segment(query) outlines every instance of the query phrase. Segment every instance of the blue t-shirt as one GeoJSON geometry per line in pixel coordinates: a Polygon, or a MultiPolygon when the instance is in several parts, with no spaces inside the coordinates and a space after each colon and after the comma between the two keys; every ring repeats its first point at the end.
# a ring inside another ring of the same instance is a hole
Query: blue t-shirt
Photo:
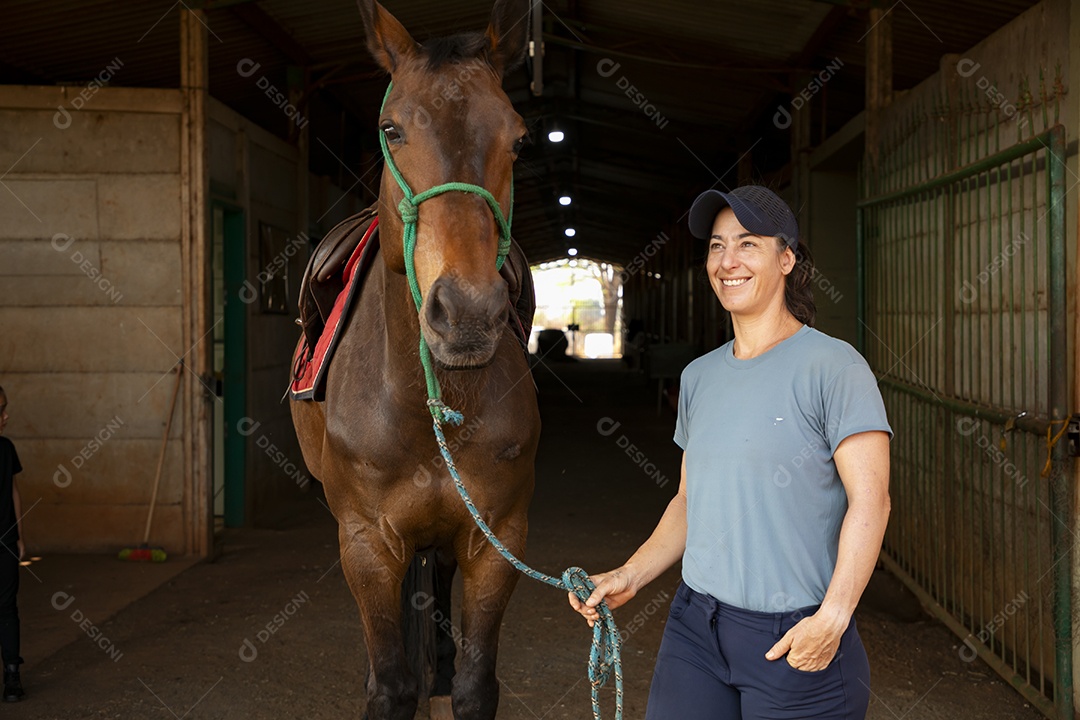
{"type": "Polygon", "coordinates": [[[683,560],[683,579],[691,588],[743,609],[765,612],[779,612],[822,603],[835,566],[840,532],[848,501],[832,455],[847,436],[868,431],[885,431],[892,435],[875,377],[863,357],[850,345],[806,326],[759,357],[743,361],[733,356],[733,341],[693,361],[682,374],[675,442],[686,451],[688,538],[683,560]]]}

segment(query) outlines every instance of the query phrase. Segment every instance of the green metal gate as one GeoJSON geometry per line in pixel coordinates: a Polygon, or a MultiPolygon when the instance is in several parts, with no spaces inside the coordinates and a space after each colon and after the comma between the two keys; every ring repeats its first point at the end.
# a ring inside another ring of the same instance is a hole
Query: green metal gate
{"type": "Polygon", "coordinates": [[[1068,415],[1068,378],[1065,231],[1065,131],[1060,124],[1002,150],[1002,136],[1021,133],[1025,124],[981,108],[976,100],[959,102],[944,97],[912,108],[886,135],[873,166],[864,167],[858,217],[860,348],[876,373],[895,433],[892,449],[892,515],[882,555],[885,563],[961,639],[960,660],[983,659],[1048,716],[1072,719],[1071,556],[1073,516],[1070,500],[1071,463],[1063,436],[1068,415]]]}

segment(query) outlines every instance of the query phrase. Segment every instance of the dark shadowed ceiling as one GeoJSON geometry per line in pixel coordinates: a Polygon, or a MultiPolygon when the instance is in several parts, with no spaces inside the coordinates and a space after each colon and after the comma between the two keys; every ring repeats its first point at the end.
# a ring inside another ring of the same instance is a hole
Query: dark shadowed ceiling
{"type": "MultiPolygon", "coordinates": [[[[790,156],[790,137],[783,113],[802,89],[814,89],[812,140],[815,144],[862,111],[869,0],[745,0],[741,1],[549,0],[543,4],[543,94],[537,98],[530,90],[530,63],[505,78],[507,92],[534,132],[535,143],[526,151],[518,169],[514,232],[533,262],[563,257],[571,245],[583,255],[625,264],[661,231],[670,232],[701,188],[734,184],[740,159],[759,181],[782,183],[790,156]],[[567,137],[557,146],[546,141],[547,131],[556,125],[567,137]],[[572,197],[571,206],[561,207],[556,198],[564,192],[572,197]],[[819,73],[828,80],[815,89],[809,79],[819,73]],[[566,226],[578,230],[572,241],[563,235],[566,226]]],[[[358,176],[369,190],[377,187],[376,115],[386,82],[366,52],[358,9],[350,0],[148,0],[136,2],[8,0],[0,24],[0,82],[27,84],[86,83],[117,57],[123,64],[112,85],[175,87],[179,81],[179,14],[189,7],[204,7],[210,31],[210,94],[284,138],[289,137],[289,120],[250,78],[237,73],[237,62],[246,58],[260,64],[259,74],[285,90],[289,66],[298,67],[310,90],[303,111],[310,121],[312,170],[349,188],[358,176]]],[[[935,72],[942,54],[966,50],[1034,4],[1031,0],[903,0],[881,4],[892,18],[894,88],[909,88],[935,72]]],[[[386,0],[385,5],[419,39],[486,27],[492,0],[386,0]]]]}

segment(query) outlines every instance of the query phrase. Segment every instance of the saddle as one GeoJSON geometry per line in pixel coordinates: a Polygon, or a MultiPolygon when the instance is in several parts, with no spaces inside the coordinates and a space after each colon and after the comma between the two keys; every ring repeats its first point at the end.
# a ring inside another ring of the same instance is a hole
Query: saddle
{"type": "MultiPolygon", "coordinates": [[[[360,286],[378,251],[376,206],[374,205],[337,224],[322,240],[312,255],[302,278],[298,303],[300,316],[299,321],[303,331],[294,359],[291,392],[293,398],[322,400],[323,396],[326,370],[336,345],[337,331],[348,314],[360,286]],[[332,336],[323,338],[328,331],[332,336]]],[[[525,353],[535,313],[535,299],[533,282],[527,259],[516,241],[512,241],[510,250],[499,273],[507,283],[509,303],[513,312],[507,313],[507,322],[525,353]]]]}
{"type": "MultiPolygon", "coordinates": [[[[376,205],[372,206],[340,222],[322,239],[310,259],[301,281],[298,304],[301,324],[309,348],[315,348],[339,295],[345,290],[344,268],[377,216],[376,205]]],[[[353,272],[366,270],[374,254],[373,250],[367,263],[353,272]]]]}

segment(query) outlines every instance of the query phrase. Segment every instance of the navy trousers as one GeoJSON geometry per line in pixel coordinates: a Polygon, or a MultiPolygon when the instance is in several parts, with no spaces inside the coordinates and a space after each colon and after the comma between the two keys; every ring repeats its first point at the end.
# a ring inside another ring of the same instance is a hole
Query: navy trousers
{"type": "Polygon", "coordinates": [[[853,618],[843,636],[836,656],[827,668],[818,672],[807,672],[791,667],[786,656],[771,662],[764,655],[797,621],[814,613],[815,607],[784,613],[760,613],[737,608],[695,591],[681,583],[674,598],[656,664],[648,704],[646,720],[863,720],[870,698],[868,660],[853,618]]]}

